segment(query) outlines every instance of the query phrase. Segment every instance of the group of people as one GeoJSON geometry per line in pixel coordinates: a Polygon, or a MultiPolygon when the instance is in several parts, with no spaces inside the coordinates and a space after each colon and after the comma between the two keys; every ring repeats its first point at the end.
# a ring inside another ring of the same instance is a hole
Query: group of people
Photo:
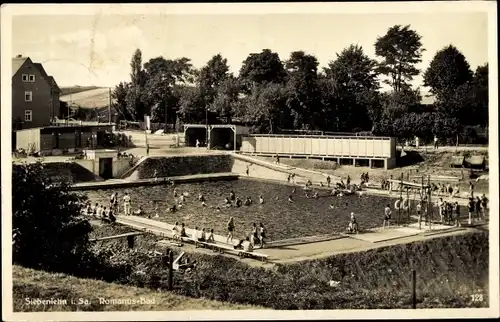
{"type": "MultiPolygon", "coordinates": [[[[260,244],[260,248],[264,248],[265,244],[266,244],[265,239],[267,238],[266,234],[266,230],[262,222],[257,228],[256,222],[252,224],[252,229],[251,233],[244,238],[239,241],[237,245],[234,246],[234,249],[242,249],[247,252],[252,252],[256,244],[260,244]]],[[[227,224],[228,235],[225,243],[233,243],[233,234],[235,230],[235,225],[233,216],[231,217],[227,224]]]]}
{"type": "MultiPolygon", "coordinates": [[[[444,201],[441,197],[438,202],[438,206],[441,223],[450,225],[454,224],[457,226],[461,226],[460,219],[460,206],[457,201],[453,202],[449,201],[444,201]]],[[[427,212],[426,214],[426,223],[427,221],[427,212]]]]}
{"type": "Polygon", "coordinates": [[[485,217],[486,215],[486,211],[488,204],[488,198],[487,198],[484,193],[481,198],[479,197],[474,198],[473,196],[469,197],[469,201],[467,206],[468,208],[469,219],[468,220],[469,224],[471,224],[474,218],[478,220],[485,217]],[[475,212],[475,217],[474,215],[475,212]]]}

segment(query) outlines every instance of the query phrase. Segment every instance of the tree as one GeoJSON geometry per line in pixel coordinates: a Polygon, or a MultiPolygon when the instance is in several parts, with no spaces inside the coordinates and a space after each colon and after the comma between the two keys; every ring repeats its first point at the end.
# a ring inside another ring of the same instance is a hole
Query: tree
{"type": "Polygon", "coordinates": [[[489,67],[487,63],[485,65],[477,67],[473,77],[472,83],[473,89],[473,99],[476,103],[476,107],[474,115],[471,119],[471,124],[478,124],[484,126],[488,126],[489,121],[489,85],[488,81],[489,73],[489,67]]]}
{"type": "Polygon", "coordinates": [[[256,85],[251,88],[251,93],[244,101],[240,116],[242,117],[244,121],[252,125],[252,131],[255,133],[278,133],[280,129],[286,128],[291,125],[286,121],[290,119],[290,112],[286,105],[286,101],[288,96],[287,89],[283,84],[270,83],[266,85],[256,85]]]}
{"type": "Polygon", "coordinates": [[[197,82],[206,103],[211,104],[217,94],[217,89],[224,81],[230,77],[229,71],[229,67],[227,63],[227,59],[223,58],[221,54],[217,54],[210,59],[204,67],[202,67],[197,78],[197,82]]]}
{"type": "Polygon", "coordinates": [[[272,82],[279,83],[285,82],[286,72],[278,54],[273,52],[269,49],[263,49],[261,53],[252,53],[245,59],[239,73],[239,77],[246,91],[250,90],[254,84],[260,84],[272,82]]]}
{"type": "Polygon", "coordinates": [[[393,91],[384,93],[381,94],[381,106],[382,108],[381,113],[381,117],[386,118],[390,121],[402,117],[406,114],[412,112],[417,112],[420,106],[421,99],[421,95],[419,89],[414,90],[409,88],[397,92],[393,91]]]}
{"type": "Polygon", "coordinates": [[[125,99],[127,106],[127,111],[134,111],[134,118],[132,118],[136,120],[142,118],[145,112],[145,107],[141,99],[142,92],[144,91],[145,79],[145,74],[142,68],[142,53],[140,49],[136,49],[132,57],[130,65],[131,67],[131,81],[126,94],[125,99]]]}
{"type": "Polygon", "coordinates": [[[424,86],[430,87],[430,91],[435,95],[439,101],[443,102],[450,98],[455,93],[459,87],[473,80],[473,74],[465,57],[457,48],[452,45],[449,45],[436,53],[428,68],[424,74],[424,86]]]}
{"type": "Polygon", "coordinates": [[[387,33],[383,37],[378,37],[375,43],[375,54],[383,59],[379,64],[379,72],[389,78],[383,82],[389,84],[395,92],[410,88],[409,81],[419,74],[419,70],[414,66],[422,61],[421,57],[422,53],[425,49],[422,48],[421,37],[416,31],[410,29],[409,25],[404,26],[396,25],[388,29],[387,33]]]}
{"type": "Polygon", "coordinates": [[[175,116],[174,112],[177,107],[176,99],[174,95],[174,86],[193,84],[195,72],[188,58],[183,58],[172,60],[167,60],[162,57],[157,57],[151,59],[144,64],[146,79],[145,89],[141,98],[146,107],[144,112],[151,115],[153,122],[165,122],[165,112],[167,112],[168,121],[171,122],[172,116],[175,116]]]}
{"type": "Polygon", "coordinates": [[[136,112],[135,108],[133,109],[129,109],[129,105],[127,103],[127,95],[130,88],[130,84],[125,82],[120,82],[114,89],[111,94],[111,98],[113,99],[113,108],[117,111],[119,119],[129,120],[133,120],[133,121],[137,120],[136,117],[136,112]]]}
{"type": "Polygon", "coordinates": [[[39,163],[32,164],[13,165],[12,196],[12,223],[15,236],[13,247],[13,263],[32,268],[50,270],[65,270],[72,269],[82,264],[80,260],[87,252],[89,234],[92,229],[88,221],[80,214],[80,210],[86,198],[70,192],[68,183],[62,183],[56,184],[52,183],[44,170],[43,164],[39,163]]]}
{"type": "Polygon", "coordinates": [[[239,98],[241,86],[237,78],[230,76],[232,77],[227,78],[218,86],[217,90],[216,95],[213,101],[210,105],[209,109],[217,113],[219,117],[225,118],[227,124],[230,124],[233,116],[237,107],[236,105],[239,104],[239,98]]]}
{"type": "Polygon", "coordinates": [[[201,91],[199,86],[185,86],[179,90],[183,92],[180,94],[179,105],[179,115],[181,119],[184,123],[198,123],[204,121],[206,116],[205,105],[201,91]]]}
{"type": "Polygon", "coordinates": [[[292,113],[293,121],[293,128],[298,129],[317,129],[321,118],[320,112],[321,110],[318,82],[318,78],[317,69],[319,64],[316,57],[306,54],[302,51],[296,51],[291,53],[290,58],[284,63],[288,74],[287,79],[287,85],[290,95],[287,100],[287,105],[292,113]]]}
{"type": "Polygon", "coordinates": [[[336,119],[334,129],[338,131],[350,131],[357,127],[366,129],[371,126],[370,116],[374,119],[378,118],[379,111],[378,100],[378,92],[379,86],[377,78],[376,62],[365,55],[362,47],[355,45],[351,45],[339,52],[335,61],[331,61],[324,70],[325,74],[325,80],[322,85],[332,97],[322,99],[328,101],[327,110],[327,117],[336,119]]]}

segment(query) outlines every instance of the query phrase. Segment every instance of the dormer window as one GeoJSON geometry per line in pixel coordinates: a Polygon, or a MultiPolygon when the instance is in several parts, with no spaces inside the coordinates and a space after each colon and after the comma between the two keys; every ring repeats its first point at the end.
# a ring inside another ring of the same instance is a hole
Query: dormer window
{"type": "Polygon", "coordinates": [[[25,74],[22,74],[22,81],[24,82],[28,82],[29,78],[29,75],[25,74]]]}
{"type": "Polygon", "coordinates": [[[35,82],[35,75],[29,75],[29,82],[35,82]]]}

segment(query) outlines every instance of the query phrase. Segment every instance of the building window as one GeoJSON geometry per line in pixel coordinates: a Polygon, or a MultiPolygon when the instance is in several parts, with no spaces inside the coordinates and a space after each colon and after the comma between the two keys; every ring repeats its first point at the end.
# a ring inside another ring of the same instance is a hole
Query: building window
{"type": "Polygon", "coordinates": [[[31,122],[32,120],[32,110],[25,110],[25,121],[27,122],[31,122]]]}
{"type": "Polygon", "coordinates": [[[24,82],[28,82],[29,78],[29,75],[25,74],[22,74],[22,81],[24,82]]]}
{"type": "Polygon", "coordinates": [[[35,75],[29,75],[29,82],[35,82],[35,75]]]}
{"type": "Polygon", "coordinates": [[[32,92],[30,91],[26,91],[25,94],[25,102],[32,102],[32,92]]]}

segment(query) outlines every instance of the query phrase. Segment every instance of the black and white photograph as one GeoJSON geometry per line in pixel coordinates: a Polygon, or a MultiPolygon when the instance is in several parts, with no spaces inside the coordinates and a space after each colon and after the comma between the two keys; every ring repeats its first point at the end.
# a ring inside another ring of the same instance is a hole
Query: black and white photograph
{"type": "Polygon", "coordinates": [[[4,4],[1,8],[2,92],[2,308],[4,321],[172,320],[311,319],[499,317],[498,121],[497,4],[493,1],[408,2],[97,4],[4,4]]]}

